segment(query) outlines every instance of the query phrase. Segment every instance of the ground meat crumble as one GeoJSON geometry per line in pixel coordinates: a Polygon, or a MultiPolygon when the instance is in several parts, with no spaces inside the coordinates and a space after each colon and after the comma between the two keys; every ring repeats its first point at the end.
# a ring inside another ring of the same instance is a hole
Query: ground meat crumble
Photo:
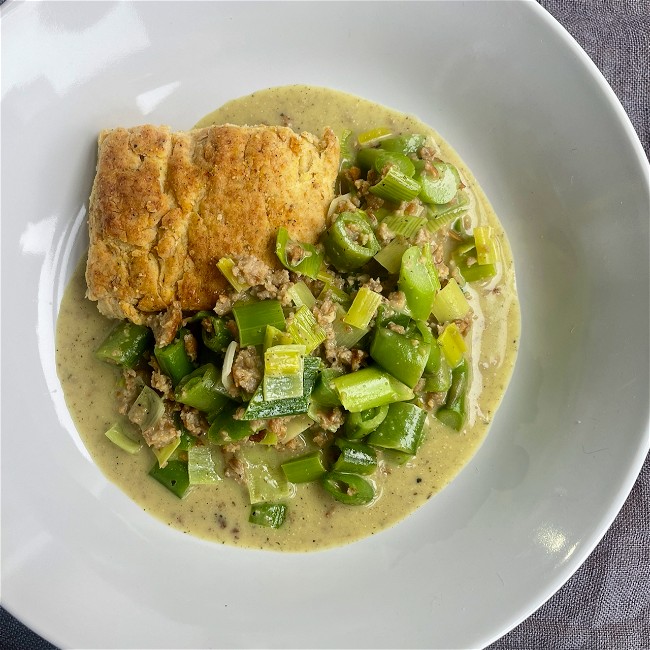
{"type": "Polygon", "coordinates": [[[246,393],[250,394],[254,393],[262,380],[263,372],[263,363],[254,346],[250,346],[239,350],[235,357],[232,368],[232,375],[233,381],[236,387],[241,389],[246,393]]]}

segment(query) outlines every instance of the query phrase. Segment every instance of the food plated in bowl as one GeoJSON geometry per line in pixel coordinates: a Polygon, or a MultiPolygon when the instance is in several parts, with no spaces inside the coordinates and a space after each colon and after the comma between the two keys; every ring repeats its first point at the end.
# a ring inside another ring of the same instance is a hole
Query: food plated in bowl
{"type": "Polygon", "coordinates": [[[152,125],[101,133],[97,169],[89,209],[90,249],[62,303],[57,340],[58,370],[67,401],[85,443],[105,473],[140,504],[168,524],[218,542],[285,551],[322,549],[369,536],[403,518],[449,482],[480,445],[510,377],[516,352],[520,320],[508,240],[481,189],[451,148],[429,127],[405,115],[354,96],[322,88],[291,86],[266,90],[228,103],[187,134],[152,125]],[[92,415],[87,408],[89,385],[97,405],[92,415]],[[252,118],[258,126],[235,126],[252,118]]]}
{"type": "Polygon", "coordinates": [[[647,272],[647,163],[619,105],[581,52],[534,3],[382,3],[380,12],[369,12],[365,3],[346,5],[345,25],[364,25],[367,29],[347,29],[329,5],[197,4],[179,12],[174,5],[139,3],[61,5],[3,4],[3,43],[22,63],[3,74],[3,298],[14,317],[3,311],[3,370],[15,369],[3,384],[2,503],[2,605],[59,646],[166,647],[308,646],[473,647],[487,644],[526,616],[566,580],[605,531],[629,490],[647,449],[647,272]],[[272,553],[214,545],[163,526],[106,479],[86,450],[66,407],[55,369],[55,321],[65,288],[89,245],[85,238],[88,200],[95,172],[97,134],[103,129],[150,123],[186,130],[194,118],[231,99],[261,88],[302,82],[340,89],[417,116],[453,144],[485,190],[507,231],[517,262],[517,285],[522,308],[522,339],[513,380],[484,444],[450,485],[398,525],[363,540],[319,553],[272,553]],[[51,50],[68,43],[66,65],[53,65],[51,50]],[[412,35],[408,48],[395,48],[393,35],[400,29],[412,35]],[[367,605],[362,618],[342,594],[352,594],[367,605]],[[190,597],[170,598],[169,584],[190,597]],[[618,386],[616,408],[609,407],[613,385],[618,386]],[[295,30],[296,21],[311,25],[309,30],[295,30]],[[608,159],[607,182],[603,182],[603,160],[608,159]]]}

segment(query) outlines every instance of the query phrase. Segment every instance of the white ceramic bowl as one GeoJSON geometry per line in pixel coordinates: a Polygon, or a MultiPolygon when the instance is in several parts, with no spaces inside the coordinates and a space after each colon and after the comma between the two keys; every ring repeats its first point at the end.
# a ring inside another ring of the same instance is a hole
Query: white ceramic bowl
{"type": "Polygon", "coordinates": [[[214,3],[7,4],[2,7],[2,399],[2,598],[7,609],[58,645],[77,647],[470,647],[489,643],[523,619],[563,584],[596,544],[625,500],[648,449],[648,167],[639,143],[617,99],[584,53],[535,2],[328,4],[214,3]],[[523,315],[522,346],[514,378],[487,441],[454,483],[400,525],[358,544],[312,555],[272,554],[215,546],[170,530],[143,513],[96,469],[82,446],[65,409],[54,365],[54,325],[63,287],[84,247],[84,213],[94,169],[95,139],[100,128],[151,121],[183,129],[220,103],[262,87],[305,82],[337,88],[413,113],[438,129],[469,164],[503,220],[514,248],[523,315]]]}

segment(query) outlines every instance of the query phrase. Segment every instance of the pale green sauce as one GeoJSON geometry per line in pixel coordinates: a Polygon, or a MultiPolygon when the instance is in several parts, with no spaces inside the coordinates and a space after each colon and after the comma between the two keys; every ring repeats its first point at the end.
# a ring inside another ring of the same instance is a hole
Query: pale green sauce
{"type": "Polygon", "coordinates": [[[94,359],[93,352],[114,323],[100,316],[95,304],[85,299],[84,260],[80,264],[63,298],[57,324],[57,366],[66,401],[84,443],[102,472],[145,510],[163,522],[182,531],[219,543],[283,551],[307,551],[345,544],[376,533],[396,523],[422,505],[455,477],[481,444],[510,379],[516,355],[520,328],[520,317],[510,248],[498,219],[469,170],[436,132],[416,119],[365,100],[329,89],[293,86],[263,91],[231,102],[199,121],[198,126],[213,123],[258,124],[282,124],[287,118],[295,131],[307,130],[320,135],[326,125],[339,133],[348,128],[357,132],[381,125],[405,132],[429,132],[440,146],[442,158],[458,166],[472,196],[470,213],[475,224],[491,224],[498,234],[503,258],[501,273],[490,285],[473,291],[472,306],[477,316],[472,329],[472,382],[469,399],[473,404],[466,428],[458,434],[434,421],[416,458],[402,467],[386,465],[372,477],[379,496],[369,507],[342,506],[327,496],[317,484],[298,485],[284,526],[277,531],[248,524],[249,507],[246,489],[228,478],[215,486],[198,486],[183,500],[178,499],[146,474],[154,462],[154,456],[147,448],[132,456],[119,449],[104,436],[104,432],[116,419],[113,403],[114,385],[118,375],[115,370],[94,359]]]}

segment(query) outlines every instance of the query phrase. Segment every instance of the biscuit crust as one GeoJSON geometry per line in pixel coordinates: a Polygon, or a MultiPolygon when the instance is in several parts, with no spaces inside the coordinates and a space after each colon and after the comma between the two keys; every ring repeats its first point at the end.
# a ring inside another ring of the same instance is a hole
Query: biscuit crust
{"type": "Polygon", "coordinates": [[[313,244],[325,227],[327,209],[332,199],[339,161],[339,143],[331,129],[326,129],[322,138],[277,126],[237,126],[229,124],[173,133],[168,127],[148,125],[102,131],[98,141],[98,163],[89,206],[90,245],[86,270],[87,298],[97,301],[100,312],[107,316],[144,323],[149,315],[172,307],[184,310],[212,309],[219,295],[230,286],[215,264],[222,256],[254,255],[273,268],[281,268],[273,249],[278,228],[284,225],[295,239],[313,244]]]}

